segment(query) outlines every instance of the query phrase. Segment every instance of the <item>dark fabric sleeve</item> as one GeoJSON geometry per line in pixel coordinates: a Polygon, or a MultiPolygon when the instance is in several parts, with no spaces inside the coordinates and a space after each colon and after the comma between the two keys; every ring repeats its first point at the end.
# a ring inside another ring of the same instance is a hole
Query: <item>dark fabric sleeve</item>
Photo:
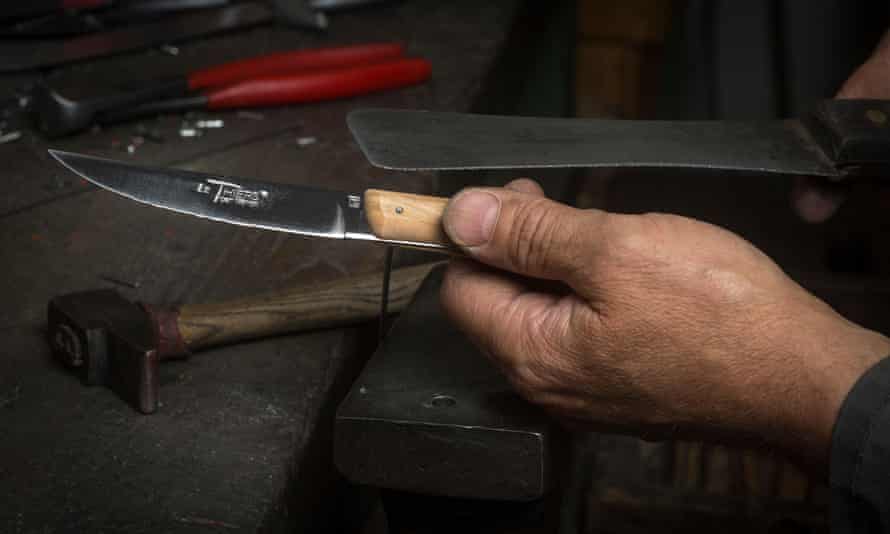
{"type": "Polygon", "coordinates": [[[890,356],[881,361],[864,374],[850,391],[841,407],[833,432],[830,457],[830,483],[832,495],[831,523],[832,533],[890,533],[890,356]]]}

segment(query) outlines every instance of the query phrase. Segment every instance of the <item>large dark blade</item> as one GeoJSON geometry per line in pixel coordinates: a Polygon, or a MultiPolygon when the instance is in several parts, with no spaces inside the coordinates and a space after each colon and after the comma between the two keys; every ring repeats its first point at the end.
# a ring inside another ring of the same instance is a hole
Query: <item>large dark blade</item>
{"type": "Polygon", "coordinates": [[[733,122],[717,121],[646,121],[518,117],[398,110],[368,109],[352,112],[348,119],[349,127],[370,162],[379,167],[403,170],[445,170],[564,167],[652,167],[699,168],[819,176],[839,176],[838,172],[808,138],[804,128],[796,121],[733,122]]]}
{"type": "Polygon", "coordinates": [[[82,177],[99,186],[131,199],[157,207],[226,223],[318,237],[376,239],[362,230],[361,201],[360,196],[339,192],[282,184],[265,183],[251,180],[164,168],[143,167],[112,160],[58,151],[49,151],[57,160],[82,177]]]}
{"type": "Polygon", "coordinates": [[[273,19],[273,14],[267,6],[256,3],[245,3],[220,9],[171,16],[155,22],[129,26],[92,35],[61,41],[54,40],[5,43],[0,44],[0,72],[12,72],[58,65],[135,50],[147,48],[267,22],[273,19]]]}

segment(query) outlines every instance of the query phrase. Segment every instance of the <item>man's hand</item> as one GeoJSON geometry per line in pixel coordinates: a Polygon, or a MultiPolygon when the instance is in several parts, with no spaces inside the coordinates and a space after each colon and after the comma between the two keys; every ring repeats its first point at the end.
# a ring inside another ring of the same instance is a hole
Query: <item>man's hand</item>
{"type": "MultiPolygon", "coordinates": [[[[839,99],[890,99],[890,41],[890,30],[883,37],[867,61],[860,66],[845,82],[835,97],[839,99]]],[[[799,216],[806,222],[819,223],[826,221],[835,214],[845,199],[842,189],[836,185],[828,184],[823,180],[808,178],[797,178],[792,193],[792,201],[799,216]]]]}
{"type": "Polygon", "coordinates": [[[454,261],[447,272],[441,294],[444,307],[457,324],[500,366],[519,393],[571,424],[634,433],[648,438],[693,437],[762,443],[779,448],[814,466],[824,465],[836,414],[847,392],[866,369],[890,352],[890,339],[847,321],[787,277],[777,265],[747,241],[721,228],[686,218],[662,214],[621,215],[595,210],[579,210],[547,200],[536,183],[521,179],[502,189],[469,189],[454,197],[446,210],[444,224],[449,235],[474,261],[454,261]]]}

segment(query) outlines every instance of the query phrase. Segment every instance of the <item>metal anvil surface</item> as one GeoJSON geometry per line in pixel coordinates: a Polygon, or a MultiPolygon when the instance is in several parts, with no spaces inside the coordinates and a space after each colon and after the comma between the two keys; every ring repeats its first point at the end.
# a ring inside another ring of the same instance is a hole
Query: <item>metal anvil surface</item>
{"type": "Polygon", "coordinates": [[[336,418],[334,455],[337,466],[353,482],[379,487],[442,496],[520,501],[541,498],[553,484],[561,441],[560,433],[543,412],[520,399],[497,369],[445,318],[437,299],[443,269],[437,269],[424,281],[415,298],[395,324],[381,348],[372,357],[340,407],[336,418]]]}

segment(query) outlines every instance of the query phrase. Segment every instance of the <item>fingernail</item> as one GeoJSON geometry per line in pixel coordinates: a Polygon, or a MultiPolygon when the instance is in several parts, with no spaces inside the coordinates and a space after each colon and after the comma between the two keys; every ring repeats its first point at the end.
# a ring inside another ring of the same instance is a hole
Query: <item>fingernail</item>
{"type": "Polygon", "coordinates": [[[466,247],[475,247],[487,243],[491,238],[498,218],[500,207],[500,200],[494,195],[484,191],[469,191],[458,194],[451,202],[447,210],[445,221],[445,229],[449,236],[456,244],[466,247]]]}

